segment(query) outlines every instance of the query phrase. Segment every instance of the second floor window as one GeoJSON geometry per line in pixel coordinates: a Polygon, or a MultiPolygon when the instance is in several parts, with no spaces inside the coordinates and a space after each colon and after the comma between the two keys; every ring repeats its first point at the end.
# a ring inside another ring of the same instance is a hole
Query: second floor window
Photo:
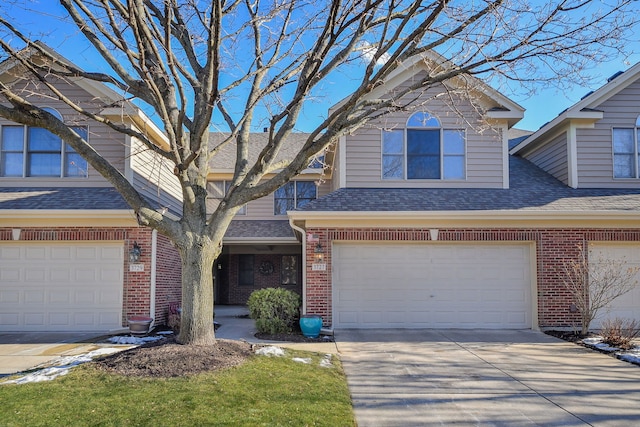
{"type": "Polygon", "coordinates": [[[633,128],[613,128],[612,134],[613,146],[613,170],[614,178],[640,178],[639,163],[640,165],[640,115],[636,121],[636,126],[633,128]]]}
{"type": "Polygon", "coordinates": [[[425,112],[418,112],[411,116],[407,122],[406,129],[396,129],[382,132],[382,178],[386,180],[399,179],[429,179],[460,180],[466,178],[465,154],[465,131],[460,129],[443,129],[438,119],[425,112]]]}
{"type": "MultiPolygon", "coordinates": [[[[207,183],[208,197],[207,210],[209,214],[214,211],[218,206],[220,202],[226,195],[230,187],[231,181],[211,181],[207,183]]],[[[247,204],[241,206],[236,215],[247,215],[247,204]]]]}
{"type": "Polygon", "coordinates": [[[302,207],[311,201],[317,198],[317,188],[315,182],[311,181],[291,181],[275,191],[274,196],[274,215],[286,215],[286,211],[302,207]]]}
{"type": "MultiPolygon", "coordinates": [[[[0,168],[0,176],[8,177],[88,177],[87,162],[81,157],[67,144],[57,136],[42,128],[17,125],[6,125],[1,127],[0,168]]],[[[86,127],[71,127],[74,131],[87,141],[88,133],[86,127]]],[[[62,116],[55,110],[48,108],[43,108],[47,111],[62,120],[62,116]]]]}

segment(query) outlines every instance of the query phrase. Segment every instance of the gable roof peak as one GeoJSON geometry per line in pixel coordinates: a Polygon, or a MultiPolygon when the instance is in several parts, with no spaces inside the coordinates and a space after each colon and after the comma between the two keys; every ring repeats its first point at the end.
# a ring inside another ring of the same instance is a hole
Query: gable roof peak
{"type": "Polygon", "coordinates": [[[555,118],[541,126],[538,130],[510,151],[511,154],[515,154],[527,147],[541,140],[543,136],[550,132],[555,132],[559,126],[572,119],[582,119],[596,121],[602,118],[603,111],[598,108],[601,104],[620,92],[635,82],[640,79],[640,61],[626,70],[617,72],[608,78],[606,83],[599,88],[590,92],[585,95],[577,102],[560,113],[555,118]]]}

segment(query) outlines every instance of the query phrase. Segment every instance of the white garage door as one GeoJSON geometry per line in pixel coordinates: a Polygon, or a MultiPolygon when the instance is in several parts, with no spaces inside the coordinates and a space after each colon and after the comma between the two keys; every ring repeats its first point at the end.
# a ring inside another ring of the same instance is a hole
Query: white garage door
{"type": "MultiPolygon", "coordinates": [[[[594,243],[589,245],[589,256],[590,264],[602,263],[604,268],[625,268],[625,266],[636,268],[640,268],[640,246],[635,244],[594,243]],[[606,261],[612,259],[612,264],[606,261]]],[[[600,328],[602,321],[607,318],[613,319],[617,317],[625,319],[635,319],[640,321],[640,273],[639,271],[631,281],[636,283],[635,288],[628,293],[619,297],[612,302],[609,307],[603,308],[592,323],[591,328],[596,329],[600,328]]]]}
{"type": "Polygon", "coordinates": [[[123,280],[123,243],[60,243],[50,242],[27,243],[0,243],[0,331],[103,331],[121,327],[123,280]]]}
{"type": "Polygon", "coordinates": [[[512,329],[531,328],[532,322],[530,247],[526,245],[456,244],[358,244],[336,243],[333,249],[334,269],[333,286],[334,328],[508,328],[512,329]]]}

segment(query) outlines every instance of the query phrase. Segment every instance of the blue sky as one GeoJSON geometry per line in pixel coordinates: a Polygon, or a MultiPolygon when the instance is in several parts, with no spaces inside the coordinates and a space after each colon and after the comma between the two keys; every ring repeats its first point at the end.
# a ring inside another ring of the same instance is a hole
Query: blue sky
{"type": "MultiPolygon", "coordinates": [[[[18,0],[19,8],[29,7],[38,10],[38,13],[29,13],[8,4],[0,4],[0,15],[11,17],[10,21],[18,23],[23,31],[30,32],[63,55],[86,70],[95,71],[94,65],[99,62],[76,28],[55,17],[64,13],[61,6],[50,0],[18,0]]],[[[524,119],[515,126],[533,131],[556,116],[565,109],[576,102],[589,91],[596,89],[606,83],[608,77],[619,71],[623,71],[640,61],[640,37],[636,37],[636,42],[627,45],[627,50],[631,52],[631,56],[615,58],[605,63],[595,64],[586,71],[595,80],[589,87],[573,86],[564,91],[560,91],[554,87],[538,86],[534,95],[511,93],[504,93],[526,109],[524,119]]],[[[305,110],[301,119],[307,124],[301,123],[297,130],[310,131],[313,124],[317,124],[330,106],[348,94],[345,90],[350,86],[338,80],[325,85],[327,96],[305,110]]],[[[261,129],[262,124],[256,124],[257,128],[261,129]]]]}

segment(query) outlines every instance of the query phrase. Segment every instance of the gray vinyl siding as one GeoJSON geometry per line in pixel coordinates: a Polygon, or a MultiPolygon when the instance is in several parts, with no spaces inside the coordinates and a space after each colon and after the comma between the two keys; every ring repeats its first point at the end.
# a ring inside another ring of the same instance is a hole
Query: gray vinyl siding
{"type": "Polygon", "coordinates": [[[578,186],[582,188],[638,188],[640,184],[640,179],[613,179],[612,128],[621,127],[631,128],[635,126],[636,119],[640,114],[640,82],[636,81],[629,86],[599,105],[591,108],[603,111],[603,119],[597,122],[593,129],[577,129],[578,186]]]}
{"type": "Polygon", "coordinates": [[[527,154],[525,158],[552,175],[562,182],[568,185],[568,152],[566,131],[551,141],[532,152],[527,154]]]}
{"type": "Polygon", "coordinates": [[[458,94],[448,94],[444,97],[438,95],[443,88],[430,88],[424,95],[425,105],[415,111],[427,111],[438,118],[444,129],[464,129],[466,142],[466,180],[390,180],[382,179],[381,164],[381,133],[383,129],[404,129],[407,120],[413,112],[396,112],[385,115],[346,137],[346,187],[411,188],[427,187],[436,188],[502,188],[503,182],[502,142],[499,129],[488,128],[478,111],[473,105],[458,94]],[[445,101],[454,98],[455,108],[445,101]]]}
{"type": "Polygon", "coordinates": [[[168,207],[171,211],[181,213],[182,209],[182,194],[180,185],[178,179],[173,173],[173,164],[168,160],[146,148],[140,141],[132,138],[131,157],[131,166],[133,173],[133,185],[144,197],[155,202],[162,207],[168,207]]]}
{"type": "MultiPolygon", "coordinates": [[[[23,88],[13,87],[17,92],[38,106],[54,108],[62,115],[65,122],[72,125],[87,126],[89,133],[89,143],[107,160],[119,170],[124,173],[125,165],[125,136],[105,125],[91,121],[81,116],[67,105],[50,97],[46,97],[47,91],[44,87],[27,84],[23,88]],[[45,96],[33,95],[34,92],[46,95],[45,96]]],[[[88,177],[84,178],[73,177],[67,178],[43,177],[28,177],[24,178],[8,177],[0,177],[0,185],[7,187],[41,187],[45,186],[66,187],[104,187],[112,185],[89,165],[88,170],[88,177]]],[[[91,111],[98,111],[102,106],[93,96],[77,86],[59,80],[54,83],[67,97],[91,111]]],[[[15,125],[15,123],[0,119],[0,125],[15,125]]]]}
{"type": "MultiPolygon", "coordinates": [[[[268,195],[252,201],[247,204],[246,210],[246,214],[237,214],[234,218],[234,220],[270,220],[279,219],[284,220],[289,218],[285,215],[274,215],[274,194],[272,193],[268,195]]],[[[326,180],[318,186],[317,196],[320,197],[329,193],[332,191],[331,187],[332,185],[331,180],[326,180]]],[[[218,205],[218,201],[214,199],[209,199],[207,207],[208,212],[213,212],[218,205]]]]}

